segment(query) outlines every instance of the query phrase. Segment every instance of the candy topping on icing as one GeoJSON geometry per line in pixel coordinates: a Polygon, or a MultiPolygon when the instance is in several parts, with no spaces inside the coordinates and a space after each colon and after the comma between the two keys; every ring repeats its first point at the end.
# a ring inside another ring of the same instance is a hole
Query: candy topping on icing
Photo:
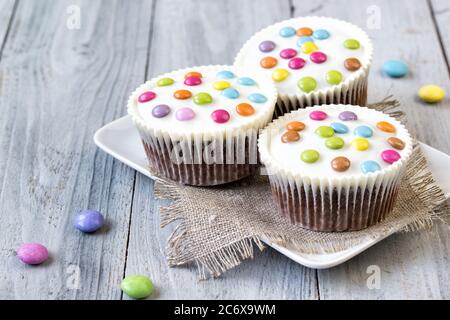
{"type": "Polygon", "coordinates": [[[202,78],[203,76],[200,72],[192,71],[187,73],[186,73],[184,77],[185,79],[191,77],[195,77],[202,78]]]}
{"type": "Polygon", "coordinates": [[[279,35],[283,37],[291,37],[295,35],[296,34],[296,30],[294,28],[290,27],[284,27],[279,31],[279,35]]]}
{"type": "Polygon", "coordinates": [[[155,98],[157,94],[151,91],[147,91],[138,96],[138,100],[140,103],[144,103],[149,101],[155,98]]]}
{"type": "Polygon", "coordinates": [[[301,49],[303,53],[308,54],[309,54],[319,49],[318,48],[313,42],[305,42],[301,45],[301,49]]]}
{"type": "Polygon", "coordinates": [[[335,171],[339,172],[343,172],[349,169],[351,164],[351,163],[349,159],[343,156],[341,156],[334,158],[331,162],[331,166],[335,171]]]}
{"type": "Polygon", "coordinates": [[[239,84],[246,86],[251,86],[256,84],[255,80],[251,79],[253,78],[246,77],[242,77],[238,79],[239,84]]]}
{"type": "Polygon", "coordinates": [[[300,158],[301,156],[301,160],[307,163],[313,163],[317,161],[320,157],[320,155],[318,151],[311,149],[309,149],[302,152],[300,158]]]}
{"type": "Polygon", "coordinates": [[[354,148],[358,151],[364,151],[368,149],[369,147],[369,142],[367,139],[361,138],[355,138],[351,143],[354,148]]]}
{"type": "Polygon", "coordinates": [[[289,75],[289,71],[285,69],[281,68],[274,70],[272,74],[272,79],[277,82],[280,82],[286,79],[289,75]]]}
{"type": "Polygon", "coordinates": [[[397,161],[401,158],[400,154],[396,151],[391,149],[387,149],[389,150],[384,150],[381,154],[381,158],[386,162],[390,164],[391,164],[397,161]]]}
{"type": "Polygon", "coordinates": [[[372,137],[373,133],[373,131],[370,127],[363,125],[361,126],[359,126],[354,129],[354,135],[365,138],[369,138],[372,137]]]}
{"type": "Polygon", "coordinates": [[[174,92],[174,97],[177,99],[182,100],[189,99],[192,95],[191,91],[182,89],[183,90],[178,90],[174,92]]]}
{"type": "Polygon", "coordinates": [[[326,81],[331,85],[335,85],[339,84],[342,80],[343,76],[341,75],[343,74],[336,70],[331,70],[326,73],[326,81]]]}
{"type": "Polygon", "coordinates": [[[165,77],[167,78],[162,78],[157,81],[157,85],[160,86],[166,86],[171,85],[175,82],[174,81],[172,78],[165,77]]]}
{"type": "Polygon", "coordinates": [[[291,59],[288,64],[289,68],[294,70],[302,68],[306,63],[307,62],[303,59],[298,57],[291,59]]]}
{"type": "Polygon", "coordinates": [[[314,39],[311,37],[307,36],[303,36],[299,38],[298,39],[296,43],[298,47],[301,47],[304,43],[309,42],[314,42],[314,39]]]}
{"type": "Polygon", "coordinates": [[[195,95],[193,99],[194,103],[201,105],[212,103],[213,99],[211,95],[208,93],[204,92],[200,92],[195,95]]]}
{"type": "Polygon", "coordinates": [[[387,139],[387,142],[394,148],[398,150],[403,150],[405,146],[405,142],[400,139],[396,137],[391,137],[387,139]]]}
{"type": "Polygon", "coordinates": [[[297,28],[296,34],[299,36],[311,36],[313,34],[313,30],[311,28],[307,27],[302,27],[298,29],[297,28]]]}
{"type": "Polygon", "coordinates": [[[257,93],[252,93],[247,97],[251,102],[258,103],[263,103],[267,101],[267,99],[263,94],[257,93]]]}
{"type": "Polygon", "coordinates": [[[227,110],[221,109],[217,109],[211,113],[211,118],[217,123],[221,123],[219,124],[225,123],[230,119],[230,115],[227,110]]]}
{"type": "Polygon", "coordinates": [[[217,73],[216,77],[220,79],[231,79],[235,77],[234,73],[230,71],[226,70],[222,70],[217,73]]]}
{"type": "Polygon", "coordinates": [[[254,110],[253,106],[247,103],[241,103],[236,106],[236,111],[239,115],[244,116],[249,116],[253,114],[254,114],[255,110],[254,110]]]}
{"type": "Polygon", "coordinates": [[[278,62],[276,58],[269,56],[262,58],[260,62],[261,67],[268,69],[272,68],[277,65],[277,61],[278,62]]]}
{"type": "Polygon", "coordinates": [[[234,88],[230,88],[232,87],[228,88],[227,88],[222,91],[222,95],[230,99],[236,99],[240,96],[239,91],[234,88]]]}
{"type": "Polygon", "coordinates": [[[391,124],[385,121],[381,121],[376,124],[376,125],[378,129],[385,132],[392,133],[396,131],[395,127],[391,124]]]}
{"type": "Polygon", "coordinates": [[[334,122],[330,124],[330,125],[336,133],[340,134],[344,134],[348,132],[349,131],[348,127],[344,124],[338,122],[334,122]]]}
{"type": "Polygon", "coordinates": [[[325,112],[321,111],[311,111],[309,115],[310,119],[318,121],[325,120],[327,118],[327,114],[325,112]]]}
{"type": "Polygon", "coordinates": [[[357,114],[351,111],[344,111],[339,114],[339,119],[343,121],[351,121],[356,120],[358,119],[357,114]]]}
{"type": "Polygon", "coordinates": [[[343,139],[339,137],[331,137],[325,140],[325,146],[331,149],[341,149],[344,145],[345,143],[343,139]]]}
{"type": "Polygon", "coordinates": [[[344,45],[345,48],[353,50],[358,49],[360,48],[360,44],[358,40],[354,39],[348,39],[346,40],[345,40],[343,45],[344,45]]]}
{"type": "Polygon", "coordinates": [[[185,84],[189,86],[193,86],[200,85],[202,82],[201,78],[197,76],[188,76],[190,77],[186,77],[184,83],[185,84]]]}
{"type": "Polygon", "coordinates": [[[311,52],[310,59],[311,61],[318,64],[323,63],[327,60],[327,56],[323,52],[317,51],[312,53],[311,52]]]}
{"type": "Polygon", "coordinates": [[[192,109],[188,107],[183,107],[185,108],[181,108],[176,111],[176,119],[180,121],[187,121],[192,119],[195,117],[195,113],[192,109]]]}
{"type": "Polygon", "coordinates": [[[308,93],[316,89],[317,84],[316,80],[312,77],[304,77],[300,79],[299,79],[297,84],[300,89],[305,92],[308,93]]]}
{"type": "Polygon", "coordinates": [[[328,126],[319,126],[315,131],[315,133],[322,137],[332,137],[334,135],[334,131],[332,127],[328,126]]]}
{"type": "Polygon", "coordinates": [[[287,130],[297,131],[301,131],[304,130],[305,126],[306,125],[302,122],[298,121],[292,121],[288,123],[286,127],[287,130]]]}
{"type": "Polygon", "coordinates": [[[328,31],[324,29],[318,29],[314,31],[312,35],[313,37],[314,38],[318,40],[322,40],[326,39],[330,37],[330,35],[328,31]]]}
{"type": "Polygon", "coordinates": [[[289,130],[285,132],[281,137],[282,142],[285,143],[294,142],[299,140],[300,138],[300,136],[298,132],[296,131],[289,130]]]}
{"type": "Polygon", "coordinates": [[[361,62],[356,58],[346,58],[348,59],[344,60],[344,66],[347,70],[351,71],[355,71],[359,69],[361,66],[361,62]]]}
{"type": "Polygon", "coordinates": [[[295,49],[289,48],[287,48],[280,51],[280,57],[284,59],[290,59],[296,56],[297,55],[297,51],[295,49]]]}
{"type": "Polygon", "coordinates": [[[360,165],[361,170],[364,174],[371,173],[381,170],[381,166],[375,161],[371,160],[366,160],[360,165]]]}
{"type": "Polygon", "coordinates": [[[218,81],[213,84],[213,87],[218,90],[223,90],[230,87],[232,85],[227,81],[218,81]]]}
{"type": "Polygon", "coordinates": [[[155,106],[152,110],[152,115],[157,118],[162,118],[166,116],[170,113],[170,108],[168,105],[164,104],[162,104],[155,106]]]}
{"type": "Polygon", "coordinates": [[[267,41],[264,41],[259,44],[259,48],[261,52],[268,52],[272,51],[275,47],[276,46],[275,42],[269,40],[265,40],[267,41]]]}

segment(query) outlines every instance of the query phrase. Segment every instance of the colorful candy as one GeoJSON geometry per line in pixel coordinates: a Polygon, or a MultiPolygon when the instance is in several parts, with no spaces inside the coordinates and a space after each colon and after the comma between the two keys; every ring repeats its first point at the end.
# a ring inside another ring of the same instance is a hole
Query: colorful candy
{"type": "Polygon", "coordinates": [[[294,70],[302,68],[306,63],[307,62],[303,59],[298,57],[291,59],[288,64],[289,68],[294,70]]]}
{"type": "Polygon", "coordinates": [[[263,103],[267,101],[267,97],[262,94],[258,93],[252,93],[247,97],[251,102],[258,103],[263,103]]]}
{"type": "Polygon", "coordinates": [[[418,92],[418,94],[419,98],[428,103],[435,103],[439,102],[443,100],[445,96],[445,90],[440,87],[436,85],[430,84],[428,85],[422,86],[418,92]]]}
{"type": "Polygon", "coordinates": [[[171,78],[165,77],[167,78],[162,78],[157,81],[157,86],[167,86],[172,85],[175,81],[171,78]]]}
{"type": "Polygon", "coordinates": [[[297,82],[297,86],[303,91],[307,93],[308,93],[316,89],[317,84],[316,80],[312,77],[304,77],[298,80],[300,81],[297,82]]]}
{"type": "Polygon", "coordinates": [[[361,138],[355,138],[351,143],[354,148],[358,151],[364,151],[368,149],[369,147],[369,142],[367,139],[361,138]]]}
{"type": "Polygon", "coordinates": [[[93,210],[83,210],[76,216],[74,220],[74,224],[75,228],[83,232],[88,233],[94,232],[101,228],[104,224],[104,216],[100,212],[93,210]]]}
{"type": "Polygon", "coordinates": [[[238,79],[238,83],[244,86],[251,86],[256,84],[255,80],[251,79],[253,78],[246,77],[242,77],[238,79]]]}
{"type": "Polygon", "coordinates": [[[262,42],[259,45],[259,50],[262,52],[269,52],[273,50],[276,46],[276,45],[273,41],[267,40],[262,42]]]}
{"type": "Polygon", "coordinates": [[[337,85],[342,81],[343,77],[341,73],[339,71],[335,70],[331,70],[326,73],[326,80],[329,84],[333,85],[337,85]]]}
{"type": "Polygon", "coordinates": [[[277,82],[280,82],[286,79],[289,75],[289,71],[285,69],[281,68],[274,70],[272,74],[272,79],[277,82]]]}
{"type": "Polygon", "coordinates": [[[396,131],[395,127],[391,124],[385,121],[381,121],[376,124],[376,125],[378,129],[385,132],[392,133],[396,131]]]}
{"type": "Polygon", "coordinates": [[[203,76],[202,74],[198,72],[193,71],[191,72],[186,73],[184,77],[185,79],[191,77],[195,77],[202,78],[203,76]]]}
{"type": "Polygon", "coordinates": [[[241,103],[236,106],[236,111],[239,115],[244,116],[249,116],[253,114],[254,114],[255,110],[254,110],[253,106],[247,103],[241,103]]]}
{"type": "Polygon", "coordinates": [[[318,48],[313,42],[306,42],[302,44],[301,49],[303,53],[308,54],[309,54],[319,49],[318,48]]]}
{"type": "Polygon", "coordinates": [[[329,38],[330,35],[328,31],[324,29],[317,29],[319,30],[315,30],[312,35],[315,39],[320,40],[324,40],[328,38],[329,38]]]}
{"type": "Polygon", "coordinates": [[[282,27],[284,28],[280,29],[279,34],[281,37],[291,37],[295,35],[296,34],[296,30],[294,28],[290,27],[282,27]]]}
{"type": "Polygon", "coordinates": [[[331,162],[331,166],[335,171],[339,172],[343,172],[349,169],[351,163],[349,159],[343,156],[341,156],[334,158],[331,162]]]}
{"type": "Polygon", "coordinates": [[[277,65],[277,61],[278,62],[276,58],[269,56],[268,56],[261,59],[260,62],[261,67],[268,69],[272,68],[277,65]]]}
{"type": "Polygon", "coordinates": [[[217,123],[221,123],[219,124],[225,123],[230,119],[230,115],[227,110],[221,109],[217,109],[211,113],[211,118],[217,123]]]}
{"type": "Polygon", "coordinates": [[[396,151],[391,149],[387,149],[389,150],[384,150],[381,154],[381,158],[386,162],[390,164],[391,164],[397,161],[401,158],[400,154],[396,151]]]}
{"type": "Polygon", "coordinates": [[[223,81],[218,81],[213,84],[213,87],[218,90],[223,90],[230,87],[232,85],[227,81],[221,80],[223,81]]]}
{"type": "Polygon", "coordinates": [[[331,149],[341,149],[344,145],[345,143],[343,139],[339,137],[331,137],[325,140],[325,146],[331,149]]]}
{"type": "Polygon", "coordinates": [[[344,66],[347,70],[351,71],[355,71],[359,69],[361,66],[361,61],[360,63],[359,59],[355,58],[351,57],[353,58],[347,58],[344,62],[344,66]]]}
{"type": "Polygon", "coordinates": [[[311,61],[318,64],[325,62],[327,59],[327,57],[324,53],[319,51],[314,51],[316,52],[311,53],[310,58],[311,61]]]}
{"type": "Polygon", "coordinates": [[[148,297],[152,294],[154,290],[154,286],[152,282],[148,277],[141,275],[129,275],[124,278],[121,283],[121,290],[125,293],[130,297],[136,299],[143,299],[148,297]]]}
{"type": "Polygon", "coordinates": [[[288,123],[286,127],[287,130],[296,131],[300,131],[304,130],[305,126],[306,125],[302,122],[298,121],[292,121],[288,123]]]}
{"type": "Polygon", "coordinates": [[[285,132],[281,137],[282,142],[285,143],[294,142],[299,140],[300,138],[300,136],[298,132],[296,131],[289,130],[285,132]]]}
{"type": "Polygon", "coordinates": [[[297,55],[297,51],[294,49],[290,48],[286,48],[286,49],[281,50],[279,55],[280,55],[281,58],[286,59],[290,59],[296,56],[297,55]]]}
{"type": "Polygon", "coordinates": [[[213,99],[211,95],[209,93],[205,92],[200,92],[195,95],[193,99],[194,103],[201,105],[212,103],[213,99]]]}
{"type": "Polygon", "coordinates": [[[351,111],[344,111],[340,113],[338,117],[339,117],[340,120],[345,121],[353,121],[358,119],[357,114],[351,111]]]}
{"type": "Polygon", "coordinates": [[[226,70],[222,70],[217,73],[216,77],[220,79],[230,79],[235,77],[234,73],[230,71],[226,70]]]}
{"type": "Polygon", "coordinates": [[[332,127],[328,126],[319,126],[315,131],[315,133],[322,137],[332,137],[334,135],[334,131],[332,127]]]}
{"type": "Polygon", "coordinates": [[[319,121],[325,120],[327,118],[327,114],[325,112],[321,111],[311,111],[309,115],[310,119],[314,120],[319,121]]]}
{"type": "Polygon", "coordinates": [[[343,44],[345,48],[353,50],[360,48],[360,44],[358,40],[354,39],[346,39],[343,44]]]}
{"type": "Polygon", "coordinates": [[[313,149],[309,149],[302,152],[300,157],[302,161],[306,162],[307,163],[313,163],[320,159],[320,153],[313,149]]]}
{"type": "Polygon", "coordinates": [[[354,135],[365,138],[369,138],[373,136],[373,131],[370,127],[363,125],[361,126],[359,126],[354,129],[354,135]]]}
{"type": "Polygon", "coordinates": [[[149,101],[155,98],[157,94],[151,91],[147,91],[139,95],[138,100],[140,103],[144,103],[149,101]]]}
{"type": "Polygon", "coordinates": [[[296,34],[299,36],[311,36],[313,34],[313,30],[311,28],[307,27],[302,27],[298,29],[297,28],[296,34]]]}
{"type": "Polygon", "coordinates": [[[49,255],[48,251],[46,247],[38,243],[25,243],[20,246],[16,252],[18,257],[23,263],[31,265],[37,265],[42,263],[47,260],[49,255]]]}
{"type": "Polygon", "coordinates": [[[387,60],[383,65],[383,72],[390,77],[394,78],[398,78],[403,77],[408,73],[408,67],[404,62],[397,60],[387,60]]]}
{"type": "Polygon", "coordinates": [[[202,82],[201,78],[197,76],[188,76],[190,77],[185,78],[184,83],[185,85],[192,86],[200,85],[202,82]]]}
{"type": "Polygon", "coordinates": [[[230,99],[237,99],[240,95],[238,90],[230,87],[223,90],[221,94],[226,97],[230,99]]]}
{"type": "Polygon", "coordinates": [[[184,107],[177,110],[175,116],[176,114],[176,119],[180,121],[187,121],[192,119],[195,117],[195,113],[192,109],[188,107],[184,107]]]}
{"type": "Polygon", "coordinates": [[[301,47],[304,43],[309,42],[313,43],[314,41],[314,39],[308,36],[303,36],[299,38],[296,43],[298,47],[301,47]]]}
{"type": "Polygon", "coordinates": [[[387,139],[387,142],[394,148],[398,150],[403,150],[405,146],[405,142],[400,139],[396,137],[391,137],[387,139]]]}
{"type": "Polygon", "coordinates": [[[381,166],[375,161],[371,160],[367,160],[362,163],[360,167],[361,171],[365,174],[372,173],[381,170],[381,166]]]}
{"type": "Polygon", "coordinates": [[[181,89],[183,90],[178,90],[174,92],[174,98],[182,100],[189,99],[192,95],[191,91],[181,89]]]}
{"type": "Polygon", "coordinates": [[[330,124],[330,125],[336,133],[341,134],[347,133],[349,131],[348,127],[344,124],[338,122],[334,122],[330,124]]]}

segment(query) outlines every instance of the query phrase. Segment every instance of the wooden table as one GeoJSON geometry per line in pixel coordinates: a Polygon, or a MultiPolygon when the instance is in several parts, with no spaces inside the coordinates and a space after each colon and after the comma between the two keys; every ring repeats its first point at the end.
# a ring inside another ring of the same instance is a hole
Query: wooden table
{"type": "Polygon", "coordinates": [[[118,287],[124,275],[138,273],[150,275],[159,289],[154,298],[245,299],[321,299],[450,298],[450,238],[447,226],[438,223],[432,230],[392,236],[343,265],[327,270],[308,269],[269,249],[218,279],[199,282],[194,267],[168,269],[165,260],[165,243],[170,230],[159,229],[158,202],[153,199],[153,181],[115,160],[97,148],[92,141],[93,133],[103,125],[125,114],[125,105],[129,93],[146,79],[180,67],[207,64],[230,64],[241,45],[256,31],[270,24],[294,16],[327,15],[348,20],[364,28],[374,40],[376,52],[370,78],[369,101],[376,101],[392,93],[401,101],[419,140],[450,154],[450,99],[437,105],[424,105],[415,98],[418,87],[429,82],[439,84],[450,94],[448,55],[450,51],[450,3],[445,0],[389,0],[351,1],[243,0],[218,1],[200,0],[69,1],[0,0],[0,299],[125,299],[118,287]],[[74,229],[71,222],[75,213],[86,208],[98,209],[106,214],[109,224],[103,231],[92,235],[84,235],[74,229]],[[15,256],[15,250],[22,242],[44,243],[51,252],[51,261],[39,267],[24,267],[15,256]],[[382,62],[390,58],[400,58],[408,62],[411,72],[405,79],[392,80],[381,75],[382,62]],[[366,283],[370,264],[381,268],[381,289],[368,289],[366,283]],[[81,15],[80,29],[75,28],[72,19],[78,7],[81,15]]]}

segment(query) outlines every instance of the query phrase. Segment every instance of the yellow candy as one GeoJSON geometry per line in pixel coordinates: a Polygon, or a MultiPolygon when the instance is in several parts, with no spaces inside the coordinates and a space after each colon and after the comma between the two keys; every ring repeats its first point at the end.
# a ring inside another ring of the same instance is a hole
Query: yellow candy
{"type": "Polygon", "coordinates": [[[218,81],[213,84],[213,87],[218,90],[223,90],[230,87],[231,86],[229,82],[227,81],[218,81]]]}
{"type": "Polygon", "coordinates": [[[307,41],[309,42],[304,42],[301,47],[302,51],[306,54],[308,54],[318,50],[318,47],[312,42],[311,42],[307,41]]]}
{"type": "Polygon", "coordinates": [[[445,91],[440,87],[439,86],[430,84],[431,85],[426,85],[420,88],[418,92],[418,96],[424,101],[428,103],[435,103],[440,101],[444,99],[445,95],[445,91]]]}
{"type": "Polygon", "coordinates": [[[359,151],[363,151],[368,149],[369,147],[369,142],[367,139],[361,138],[355,138],[351,143],[354,148],[359,151]]]}
{"type": "Polygon", "coordinates": [[[284,80],[289,76],[289,72],[285,69],[281,68],[274,70],[272,74],[272,79],[275,81],[280,82],[284,80]]]}

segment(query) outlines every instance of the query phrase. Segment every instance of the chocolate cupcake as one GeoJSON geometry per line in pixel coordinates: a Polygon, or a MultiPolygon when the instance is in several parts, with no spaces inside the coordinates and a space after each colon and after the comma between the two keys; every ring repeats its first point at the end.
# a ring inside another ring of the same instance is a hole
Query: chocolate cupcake
{"type": "Polygon", "coordinates": [[[373,52],[372,42],[364,31],[352,24],[336,19],[324,17],[300,17],[277,23],[262,30],[253,35],[242,47],[235,60],[235,65],[248,71],[260,75],[261,79],[268,78],[274,79],[279,94],[276,111],[278,117],[287,112],[308,106],[327,104],[342,104],[365,105],[367,98],[367,80],[373,52]]]}
{"type": "Polygon", "coordinates": [[[128,110],[140,134],[149,163],[150,169],[154,174],[183,184],[206,186],[226,183],[246,177],[255,172],[258,166],[257,139],[258,131],[271,120],[277,96],[273,82],[269,80],[259,80],[230,66],[203,66],[176,71],[155,78],[142,85],[133,92],[128,102],[128,110]]]}
{"type": "Polygon", "coordinates": [[[261,133],[258,143],[261,161],[266,167],[275,201],[281,213],[289,218],[291,222],[316,231],[347,231],[364,229],[383,220],[392,210],[400,185],[401,179],[412,151],[412,140],[406,128],[395,119],[381,112],[363,107],[348,105],[323,105],[297,110],[285,115],[269,124],[261,133]]]}

